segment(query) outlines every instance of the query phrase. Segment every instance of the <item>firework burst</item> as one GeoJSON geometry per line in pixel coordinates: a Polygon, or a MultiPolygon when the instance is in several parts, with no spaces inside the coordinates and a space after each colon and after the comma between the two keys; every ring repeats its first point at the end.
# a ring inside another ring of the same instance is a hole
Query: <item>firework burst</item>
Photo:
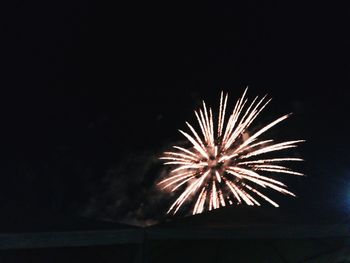
{"type": "Polygon", "coordinates": [[[296,147],[302,140],[295,140],[276,143],[272,140],[259,140],[260,136],[271,128],[288,118],[289,114],[285,115],[262,127],[254,133],[250,134],[248,132],[253,122],[270,101],[264,97],[260,99],[257,97],[249,104],[245,91],[236,103],[231,115],[225,118],[228,96],[221,93],[219,112],[215,129],[212,109],[208,108],[203,100],[203,109],[194,112],[199,125],[200,134],[187,121],[186,123],[192,134],[179,130],[191,144],[191,148],[185,148],[178,146],[173,146],[176,151],[164,152],[164,156],[159,159],[165,160],[165,165],[175,166],[167,178],[158,183],[163,189],[170,189],[170,191],[183,190],[167,212],[175,214],[185,202],[193,200],[193,214],[199,214],[206,210],[216,209],[227,205],[244,203],[251,206],[261,206],[257,199],[263,199],[276,207],[280,205],[259,191],[263,188],[269,188],[287,195],[296,196],[288,190],[286,185],[261,173],[280,173],[292,175],[303,175],[280,164],[286,162],[303,161],[299,158],[263,158],[262,155],[296,147]]]}

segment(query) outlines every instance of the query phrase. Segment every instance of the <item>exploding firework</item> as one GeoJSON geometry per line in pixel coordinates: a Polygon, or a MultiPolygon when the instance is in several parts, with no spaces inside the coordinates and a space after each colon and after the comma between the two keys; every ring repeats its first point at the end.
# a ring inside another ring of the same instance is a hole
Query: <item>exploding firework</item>
{"type": "Polygon", "coordinates": [[[302,140],[295,140],[276,143],[272,139],[266,140],[259,140],[260,136],[271,128],[288,118],[289,114],[283,116],[264,126],[252,134],[247,133],[252,123],[271,100],[267,100],[266,96],[260,99],[256,97],[252,102],[248,103],[245,90],[242,96],[236,103],[232,113],[226,121],[225,117],[228,95],[221,94],[217,126],[214,132],[214,120],[211,108],[208,109],[203,100],[203,108],[195,112],[201,133],[198,133],[187,121],[186,123],[192,134],[179,130],[193,146],[187,148],[172,146],[177,150],[166,152],[160,159],[166,160],[165,165],[175,166],[167,178],[158,183],[163,189],[169,189],[173,192],[179,190],[183,190],[167,212],[176,213],[184,203],[193,200],[193,214],[199,214],[206,210],[210,210],[234,204],[244,203],[251,206],[260,206],[257,197],[265,200],[275,207],[279,206],[276,202],[260,192],[260,188],[269,188],[287,195],[296,196],[288,190],[286,185],[281,182],[261,174],[264,173],[279,173],[302,176],[303,174],[292,170],[282,165],[283,162],[304,161],[299,158],[263,158],[262,155],[296,147],[302,140]]]}

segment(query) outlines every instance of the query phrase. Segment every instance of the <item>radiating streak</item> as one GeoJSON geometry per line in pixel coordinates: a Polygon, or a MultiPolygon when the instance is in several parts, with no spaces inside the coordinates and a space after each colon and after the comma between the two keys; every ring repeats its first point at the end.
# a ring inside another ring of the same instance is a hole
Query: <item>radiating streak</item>
{"type": "Polygon", "coordinates": [[[211,140],[211,145],[212,147],[216,146],[214,144],[214,127],[213,120],[213,116],[211,108],[209,108],[209,113],[210,113],[209,115],[210,121],[209,125],[210,124],[211,140]]]}
{"type": "Polygon", "coordinates": [[[195,164],[187,165],[179,166],[179,167],[171,171],[171,173],[173,173],[177,172],[181,170],[192,169],[197,169],[205,167],[205,164],[197,163],[199,164],[195,164]]]}
{"type": "Polygon", "coordinates": [[[166,160],[181,161],[183,161],[187,163],[190,163],[194,160],[185,159],[187,158],[172,157],[162,157],[158,159],[166,160]]]}
{"type": "Polygon", "coordinates": [[[199,206],[200,205],[202,196],[205,190],[205,187],[203,187],[202,190],[199,195],[197,199],[197,201],[193,210],[193,215],[197,213],[199,206]]]}
{"type": "Polygon", "coordinates": [[[174,175],[159,182],[158,185],[162,184],[166,182],[174,179],[180,177],[187,175],[193,175],[196,173],[194,172],[186,172],[182,173],[179,174],[175,175],[174,175]]]}
{"type": "Polygon", "coordinates": [[[185,159],[191,161],[197,161],[197,155],[196,157],[192,157],[192,156],[180,153],[176,153],[166,152],[163,154],[169,155],[167,156],[161,157],[160,159],[180,158],[185,159]]]}
{"type": "Polygon", "coordinates": [[[248,117],[247,119],[247,116],[249,116],[254,113],[260,104],[265,98],[266,96],[262,98],[259,103],[255,106],[253,110],[251,110],[253,106],[258,98],[259,97],[255,97],[253,101],[251,102],[249,107],[247,108],[238,125],[239,126],[241,126],[243,122],[245,122],[250,119],[252,119],[248,117]]]}
{"type": "Polygon", "coordinates": [[[179,130],[194,146],[196,150],[200,153],[201,153],[202,156],[208,159],[209,157],[207,153],[205,151],[196,141],[196,140],[187,133],[180,130],[179,130]]]}
{"type": "Polygon", "coordinates": [[[205,190],[201,198],[201,201],[200,201],[198,213],[202,213],[204,209],[204,205],[206,200],[207,192],[206,190],[205,190]]]}
{"type": "Polygon", "coordinates": [[[213,180],[212,185],[212,195],[213,199],[212,197],[213,205],[214,209],[217,209],[218,208],[217,204],[218,205],[217,203],[218,199],[217,201],[217,196],[216,185],[215,180],[213,180]]]}
{"type": "Polygon", "coordinates": [[[206,136],[206,131],[204,125],[201,120],[197,112],[198,111],[194,111],[198,122],[201,130],[202,131],[202,135],[203,135],[205,141],[207,141],[206,138],[207,134],[206,136]]]}
{"type": "Polygon", "coordinates": [[[208,140],[209,138],[208,143],[209,145],[213,146],[212,139],[213,137],[211,133],[210,124],[209,120],[208,113],[205,102],[203,100],[203,109],[205,117],[205,122],[208,132],[208,140]]]}
{"type": "Polygon", "coordinates": [[[218,130],[218,137],[220,138],[222,134],[222,130],[224,123],[226,108],[228,96],[226,93],[224,104],[224,106],[222,106],[223,92],[221,92],[220,107],[219,113],[218,130]]]}
{"type": "Polygon", "coordinates": [[[216,169],[215,174],[217,179],[220,184],[221,181],[221,175],[220,174],[216,169]]]}
{"type": "Polygon", "coordinates": [[[231,183],[225,180],[225,184],[227,185],[234,195],[238,202],[239,203],[241,203],[241,200],[237,192],[232,186],[233,185],[229,184],[231,183]]]}
{"type": "Polygon", "coordinates": [[[238,149],[237,148],[234,152],[237,156],[240,153],[242,153],[254,148],[258,146],[272,142],[274,141],[270,139],[271,140],[265,140],[258,142],[254,144],[248,145],[242,148],[238,149]]]}
{"type": "Polygon", "coordinates": [[[197,156],[195,153],[188,150],[182,147],[178,146],[173,146],[173,148],[177,149],[189,154],[189,155],[193,155],[191,156],[198,158],[198,154],[197,156]]]}
{"type": "Polygon", "coordinates": [[[277,184],[282,186],[286,186],[284,184],[276,180],[263,176],[262,176],[255,172],[250,170],[239,167],[229,167],[229,169],[231,169],[241,174],[247,175],[253,177],[266,181],[277,184]]]}
{"type": "MultiPolygon", "coordinates": [[[[207,171],[201,178],[197,179],[197,181],[193,183],[192,184],[191,186],[187,188],[183,194],[181,195],[180,196],[174,204],[177,204],[178,202],[178,205],[174,212],[174,214],[176,213],[181,206],[185,201],[190,194],[198,188],[209,173],[211,171],[207,171]]],[[[172,208],[168,211],[169,212],[172,208]]]]}
{"type": "Polygon", "coordinates": [[[236,172],[228,170],[227,173],[231,174],[235,176],[240,179],[246,179],[255,183],[258,185],[259,185],[264,188],[266,188],[266,186],[263,181],[247,175],[242,175],[236,172]]]}
{"type": "MultiPolygon", "coordinates": [[[[249,127],[249,126],[256,118],[260,113],[268,104],[271,100],[268,100],[264,105],[260,107],[261,103],[265,101],[266,96],[264,96],[254,107],[253,109],[248,116],[245,121],[245,127],[249,127]]],[[[244,118],[249,113],[250,109],[253,105],[254,103],[257,99],[257,96],[249,108],[244,116],[244,118]]],[[[240,123],[241,125],[243,122],[243,118],[240,123]]]]}
{"type": "Polygon", "coordinates": [[[217,133],[219,138],[221,136],[222,126],[221,121],[222,123],[222,110],[223,104],[222,106],[223,98],[223,92],[221,92],[220,99],[219,113],[218,122],[218,128],[217,133]]]}
{"type": "Polygon", "coordinates": [[[225,207],[226,205],[223,195],[221,191],[221,189],[218,193],[220,202],[221,204],[221,206],[225,207]]]}
{"type": "Polygon", "coordinates": [[[298,147],[294,144],[296,143],[305,142],[302,140],[296,140],[294,141],[289,141],[272,145],[259,149],[245,155],[241,156],[241,159],[247,158],[265,153],[282,150],[290,148],[298,147]]]}
{"type": "Polygon", "coordinates": [[[245,187],[249,190],[255,193],[261,197],[265,200],[273,205],[273,206],[278,207],[280,206],[275,202],[269,198],[268,197],[257,190],[253,188],[246,184],[244,184],[244,188],[245,187]]]}
{"type": "Polygon", "coordinates": [[[260,206],[260,203],[254,198],[249,194],[246,192],[242,190],[242,191],[247,197],[248,198],[253,202],[253,206],[255,203],[255,205],[260,206]]]}
{"type": "Polygon", "coordinates": [[[242,132],[244,130],[249,127],[250,123],[257,117],[260,112],[269,102],[269,101],[265,103],[265,104],[258,112],[257,109],[258,108],[265,98],[261,99],[249,115],[248,114],[255,101],[257,98],[257,96],[249,107],[245,114],[242,118],[236,130],[230,137],[225,146],[225,149],[228,149],[237,138],[242,132]],[[246,119],[247,114],[248,116],[246,119]]]}
{"type": "MultiPolygon", "coordinates": [[[[257,109],[257,111],[254,118],[251,119],[247,125],[248,128],[250,125],[262,111],[271,101],[273,99],[268,99],[270,100],[266,101],[264,105],[259,108],[261,109],[257,109]]],[[[266,96],[265,95],[261,101],[261,103],[265,100],[266,96]]],[[[259,107],[260,105],[260,101],[258,105],[259,107]]]]}
{"type": "MultiPolygon", "coordinates": [[[[192,190],[196,184],[201,179],[198,179],[187,188],[186,189],[178,198],[173,204],[170,208],[167,213],[169,213],[175,206],[176,205],[178,204],[177,209],[182,205],[179,203],[183,201],[181,200],[186,200],[186,198],[192,190]]],[[[177,210],[175,210],[174,214],[175,214],[177,210]]]]}
{"type": "Polygon", "coordinates": [[[264,159],[252,161],[239,162],[240,165],[259,164],[270,163],[276,162],[293,161],[304,161],[303,159],[299,158],[274,158],[272,159],[264,159]]]}
{"type": "Polygon", "coordinates": [[[287,114],[277,119],[264,127],[257,132],[241,144],[238,148],[239,149],[240,149],[249,144],[252,140],[256,138],[271,128],[282,121],[286,119],[291,115],[289,114],[287,114]]]}
{"type": "Polygon", "coordinates": [[[266,168],[270,169],[269,168],[278,170],[282,169],[280,170],[290,170],[290,169],[284,166],[271,164],[251,164],[247,166],[257,169],[260,168],[266,168]]]}
{"type": "Polygon", "coordinates": [[[171,162],[167,162],[163,163],[166,165],[175,164],[192,164],[190,162],[184,161],[169,161],[171,162]]]}
{"type": "Polygon", "coordinates": [[[201,121],[202,122],[205,132],[205,141],[208,145],[209,143],[209,139],[210,141],[209,136],[210,138],[209,134],[208,127],[206,123],[205,118],[201,109],[199,110],[201,121]]]}
{"type": "Polygon", "coordinates": [[[208,210],[211,211],[212,209],[212,200],[213,196],[212,198],[212,192],[210,192],[209,197],[209,205],[208,210]]]}
{"type": "Polygon", "coordinates": [[[247,196],[244,192],[231,182],[229,180],[229,185],[234,188],[234,189],[243,200],[244,202],[245,200],[246,204],[251,205],[255,205],[252,202],[247,196]]]}
{"type": "Polygon", "coordinates": [[[219,161],[223,161],[228,160],[239,155],[240,152],[246,151],[250,149],[254,148],[263,144],[264,144],[274,141],[272,140],[264,140],[266,141],[261,141],[257,143],[253,144],[239,150],[240,151],[235,150],[233,154],[227,155],[220,158],[219,161]]]}
{"type": "Polygon", "coordinates": [[[218,162],[222,162],[230,159],[239,155],[235,153],[236,154],[226,155],[221,157],[218,161],[218,162]]]}
{"type": "Polygon", "coordinates": [[[187,174],[189,175],[185,175],[172,181],[163,187],[163,189],[164,189],[182,180],[185,180],[179,184],[181,185],[190,180],[190,179],[195,177],[195,175],[191,174],[187,174]]]}
{"type": "Polygon", "coordinates": [[[288,174],[301,176],[305,176],[303,175],[305,174],[297,172],[288,170],[279,169],[275,169],[261,168],[256,169],[258,170],[271,172],[275,172],[288,174]]]}
{"type": "Polygon", "coordinates": [[[196,177],[193,175],[191,176],[180,183],[171,190],[171,192],[173,192],[180,187],[192,179],[196,177]]]}
{"type": "Polygon", "coordinates": [[[226,141],[227,134],[228,134],[231,127],[235,125],[235,119],[237,111],[239,111],[239,110],[241,99],[239,99],[236,103],[233,111],[228,120],[224,134],[223,139],[222,138],[223,143],[222,144],[224,145],[226,141]]]}
{"type": "Polygon", "coordinates": [[[237,121],[241,111],[241,104],[243,100],[243,96],[242,99],[238,101],[233,112],[228,121],[225,131],[223,139],[223,146],[225,146],[227,141],[228,137],[232,131],[237,121]]]}
{"type": "Polygon", "coordinates": [[[186,123],[187,125],[190,129],[194,135],[196,139],[196,140],[200,146],[202,148],[200,149],[205,149],[205,147],[202,141],[197,133],[191,125],[187,122],[186,123]]]}

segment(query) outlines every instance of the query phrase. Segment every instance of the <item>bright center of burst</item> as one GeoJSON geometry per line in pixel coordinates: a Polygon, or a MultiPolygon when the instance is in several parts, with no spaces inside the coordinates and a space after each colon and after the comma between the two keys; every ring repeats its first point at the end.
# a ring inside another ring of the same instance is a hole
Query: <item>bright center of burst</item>
{"type": "Polygon", "coordinates": [[[214,146],[216,147],[207,147],[207,150],[209,157],[206,161],[208,165],[208,169],[209,168],[213,170],[217,170],[215,171],[221,170],[220,168],[222,167],[222,163],[219,159],[218,148],[218,146],[214,146]]]}
{"type": "Polygon", "coordinates": [[[215,156],[210,156],[209,160],[207,162],[209,167],[212,168],[218,168],[218,167],[220,164],[215,156]]]}

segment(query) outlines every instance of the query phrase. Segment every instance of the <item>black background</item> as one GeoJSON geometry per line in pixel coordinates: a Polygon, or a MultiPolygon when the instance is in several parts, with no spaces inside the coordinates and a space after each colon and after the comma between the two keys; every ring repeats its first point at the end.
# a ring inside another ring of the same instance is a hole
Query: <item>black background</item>
{"type": "MultiPolygon", "coordinates": [[[[304,139],[308,140],[295,152],[307,160],[297,168],[307,174],[307,178],[289,178],[288,185],[298,195],[297,199],[278,197],[284,205],[298,204],[301,210],[313,207],[332,207],[348,213],[350,208],[349,122],[348,113],[350,56],[349,7],[307,3],[300,5],[276,1],[238,1],[226,3],[202,3],[197,5],[177,2],[151,2],[106,5],[99,2],[73,1],[57,1],[29,2],[12,1],[5,9],[2,39],[3,44],[1,63],[3,67],[1,80],[2,100],[1,119],[3,162],[0,168],[0,208],[4,217],[19,218],[25,222],[26,218],[56,215],[120,218],[116,214],[100,212],[107,205],[112,212],[116,196],[110,195],[91,206],[96,194],[102,197],[106,184],[106,174],[114,167],[121,167],[125,177],[136,175],[134,166],[145,166],[149,161],[146,156],[153,160],[171,143],[183,139],[176,129],[185,128],[184,121],[194,122],[193,109],[199,106],[202,98],[216,107],[221,89],[229,92],[232,104],[248,85],[250,97],[268,94],[274,99],[260,120],[260,124],[288,112],[295,112],[289,120],[269,133],[279,139],[304,139]]],[[[136,187],[144,189],[140,198],[139,188],[124,190],[123,199],[137,200],[148,195],[144,192],[151,188],[160,171],[160,164],[155,164],[136,187]]],[[[149,208],[160,217],[169,203],[157,208],[149,208]]],[[[133,209],[141,204],[136,200],[133,209]]],[[[126,205],[122,213],[129,213],[126,205]]],[[[123,180],[119,184],[129,183],[123,180]]]]}

